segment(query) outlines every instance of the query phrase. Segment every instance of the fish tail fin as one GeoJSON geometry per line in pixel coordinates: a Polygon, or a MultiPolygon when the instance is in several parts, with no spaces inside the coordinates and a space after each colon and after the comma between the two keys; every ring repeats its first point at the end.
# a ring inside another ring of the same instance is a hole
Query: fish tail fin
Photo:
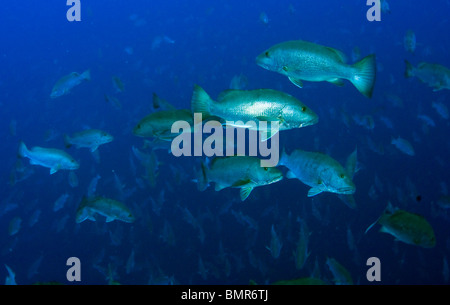
{"type": "Polygon", "coordinates": [[[203,191],[207,188],[208,184],[207,171],[208,170],[207,167],[204,162],[202,162],[200,171],[198,171],[197,176],[197,187],[199,191],[203,191]]]}
{"type": "Polygon", "coordinates": [[[413,66],[409,61],[405,60],[405,64],[406,66],[404,76],[405,74],[405,78],[409,78],[413,76],[414,76],[414,68],[413,66]]]}
{"type": "Polygon", "coordinates": [[[23,141],[21,141],[19,145],[18,156],[22,158],[27,156],[29,151],[28,149],[23,141]]]}
{"type": "Polygon", "coordinates": [[[205,119],[211,115],[210,112],[210,106],[213,101],[203,88],[195,84],[191,101],[191,109],[193,114],[197,113],[201,113],[202,114],[202,118],[205,119]]]}
{"type": "Polygon", "coordinates": [[[70,138],[66,133],[64,136],[64,144],[66,148],[70,148],[72,145],[71,141],[70,143],[70,138]]]}
{"type": "Polygon", "coordinates": [[[84,71],[81,76],[83,79],[90,81],[91,79],[90,71],[89,69],[85,71],[84,71]]]}
{"type": "Polygon", "coordinates": [[[357,89],[366,97],[371,98],[373,93],[373,90],[376,78],[376,68],[375,53],[367,56],[352,66],[356,71],[353,76],[350,80],[357,89]]]}

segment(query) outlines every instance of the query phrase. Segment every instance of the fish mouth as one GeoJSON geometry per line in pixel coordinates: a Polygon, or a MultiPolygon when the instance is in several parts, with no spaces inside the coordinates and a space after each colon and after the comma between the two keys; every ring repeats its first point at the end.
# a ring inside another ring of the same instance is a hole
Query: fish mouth
{"type": "Polygon", "coordinates": [[[281,176],[276,177],[269,181],[269,184],[271,184],[282,180],[283,179],[283,175],[279,175],[281,176]]]}
{"type": "Polygon", "coordinates": [[[304,122],[300,123],[299,128],[308,126],[313,125],[318,123],[318,117],[316,117],[306,122],[304,122]]]}
{"type": "Polygon", "coordinates": [[[353,187],[343,187],[345,188],[340,188],[337,190],[339,194],[345,194],[347,195],[356,193],[355,192],[355,188],[353,187]]]}

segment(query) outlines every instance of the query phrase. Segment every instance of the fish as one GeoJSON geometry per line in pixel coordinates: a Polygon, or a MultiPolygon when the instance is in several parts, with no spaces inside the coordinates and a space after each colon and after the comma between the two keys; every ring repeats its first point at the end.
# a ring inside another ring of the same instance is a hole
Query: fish
{"type": "Polygon", "coordinates": [[[286,176],[288,178],[294,178],[298,179],[305,184],[312,188],[308,191],[308,197],[315,196],[323,192],[329,192],[339,194],[344,194],[349,195],[355,193],[356,188],[351,178],[351,174],[346,171],[341,164],[329,156],[319,152],[309,152],[298,149],[294,150],[289,156],[283,149],[279,164],[288,168],[289,170],[286,176]]]}
{"type": "Polygon", "coordinates": [[[409,155],[410,156],[414,156],[415,154],[414,148],[413,147],[411,143],[405,139],[401,138],[402,137],[398,137],[396,138],[392,138],[391,143],[393,145],[399,150],[405,154],[409,155]]]}
{"type": "Polygon", "coordinates": [[[429,116],[425,115],[418,115],[417,118],[423,121],[424,124],[430,127],[435,127],[436,125],[434,121],[429,116]]]}
{"type": "Polygon", "coordinates": [[[8,232],[9,236],[12,236],[16,234],[20,231],[22,224],[22,220],[20,217],[16,216],[10,220],[8,227],[8,232]]]}
{"type": "Polygon", "coordinates": [[[415,68],[409,61],[405,60],[406,67],[405,72],[405,78],[417,77],[421,82],[426,84],[430,87],[432,87],[434,92],[446,89],[450,89],[450,70],[446,67],[439,64],[434,63],[420,62],[415,68]]]}
{"type": "Polygon", "coordinates": [[[443,119],[448,120],[449,118],[449,111],[446,105],[441,102],[432,102],[432,107],[443,119]]]}
{"type": "Polygon", "coordinates": [[[63,208],[66,202],[69,197],[69,194],[65,193],[58,197],[54,203],[53,207],[53,211],[55,212],[63,208]]]}
{"type": "Polygon", "coordinates": [[[248,79],[245,75],[241,73],[241,74],[233,76],[229,86],[229,89],[235,89],[240,90],[245,89],[248,85],[248,79]]]}
{"type": "Polygon", "coordinates": [[[215,182],[215,191],[219,191],[225,188],[240,188],[240,195],[241,201],[244,201],[250,194],[255,187],[267,185],[277,182],[283,179],[283,175],[281,171],[274,167],[260,167],[260,158],[249,156],[233,156],[229,157],[217,157],[212,160],[208,166],[202,162],[201,169],[197,174],[197,186],[200,191],[204,191],[208,186],[210,182],[215,182]]]}
{"type": "Polygon", "coordinates": [[[414,31],[410,30],[408,30],[405,35],[404,38],[404,46],[405,50],[413,54],[414,54],[416,47],[416,36],[414,31]]]}
{"type": "Polygon", "coordinates": [[[388,206],[378,219],[366,229],[365,234],[377,223],[381,225],[380,232],[387,233],[404,243],[417,246],[424,248],[433,248],[436,244],[436,240],[433,228],[427,220],[421,215],[408,212],[404,210],[393,208],[389,202],[388,206]]]}
{"type": "Polygon", "coordinates": [[[293,252],[294,259],[297,271],[298,270],[300,270],[304,268],[306,261],[310,255],[312,253],[308,251],[309,236],[311,235],[311,234],[305,221],[303,220],[299,220],[300,224],[300,229],[299,238],[296,245],[296,249],[293,252]]]}
{"type": "Polygon", "coordinates": [[[8,272],[8,276],[5,279],[5,285],[17,285],[16,281],[15,280],[15,273],[9,266],[5,264],[6,265],[4,265],[8,272]]]}
{"type": "Polygon", "coordinates": [[[124,85],[122,81],[119,77],[115,76],[113,76],[112,79],[113,85],[117,93],[120,93],[124,91],[124,85]]]}
{"type": "Polygon", "coordinates": [[[178,121],[184,121],[188,123],[193,129],[194,122],[191,111],[188,109],[176,109],[174,110],[163,110],[152,113],[146,116],[138,122],[135,126],[133,130],[133,134],[140,137],[153,137],[162,140],[167,141],[171,141],[179,135],[179,133],[172,133],[171,129],[173,124],[178,121]]]}
{"type": "Polygon", "coordinates": [[[271,237],[270,246],[266,246],[266,250],[267,248],[270,252],[272,257],[275,259],[279,258],[281,250],[283,245],[278,236],[275,230],[274,225],[272,225],[271,228],[271,237]]]}
{"type": "Polygon", "coordinates": [[[106,144],[111,142],[114,140],[114,136],[105,131],[97,129],[88,129],[78,132],[74,133],[72,136],[64,135],[64,141],[66,148],[70,148],[73,144],[78,148],[89,148],[91,152],[96,151],[100,145],[106,144]]]}
{"type": "Polygon", "coordinates": [[[265,12],[261,12],[259,16],[259,19],[262,24],[267,25],[269,23],[269,19],[266,13],[265,12]]]}
{"type": "Polygon", "coordinates": [[[87,70],[80,74],[76,72],[73,72],[59,79],[54,86],[50,95],[51,98],[56,98],[65,95],[69,94],[71,90],[72,89],[80,84],[85,81],[89,81],[91,79],[90,70],[87,70]]]}
{"type": "Polygon", "coordinates": [[[75,170],[79,168],[79,163],[71,156],[65,152],[61,150],[52,148],[45,148],[36,146],[29,150],[26,146],[24,142],[20,142],[19,147],[19,151],[18,153],[19,157],[25,157],[30,160],[30,164],[35,165],[39,165],[45,167],[50,168],[50,174],[53,174],[60,170],[75,170]]]}
{"type": "Polygon", "coordinates": [[[271,47],[257,56],[256,63],[263,68],[287,76],[292,83],[301,88],[303,87],[302,81],[327,81],[339,86],[344,86],[344,79],[349,81],[366,97],[371,98],[373,93],[374,86],[376,78],[376,63],[375,54],[368,55],[353,65],[346,64],[346,56],[340,51],[333,48],[301,40],[281,42],[271,47]]]}
{"type": "Polygon", "coordinates": [[[235,90],[231,89],[223,91],[219,94],[217,101],[213,101],[203,88],[195,84],[191,102],[191,109],[193,114],[197,113],[201,113],[203,119],[213,116],[218,117],[226,121],[224,124],[235,127],[248,128],[251,130],[258,130],[262,132],[262,142],[268,139],[278,132],[278,130],[273,134],[268,130],[259,130],[258,122],[278,122],[279,130],[285,130],[313,125],[318,122],[318,117],[316,113],[293,96],[280,91],[269,89],[243,90],[235,90]],[[250,121],[255,122],[257,126],[252,126],[246,123],[250,121]]]}
{"type": "Polygon", "coordinates": [[[119,220],[127,223],[131,223],[135,221],[135,217],[128,207],[121,202],[111,199],[99,196],[91,198],[83,197],[83,198],[76,212],[76,222],[80,223],[88,219],[93,221],[97,221],[93,215],[98,214],[102,215],[106,217],[106,222],[110,222],[115,220],[119,220]]]}
{"type": "Polygon", "coordinates": [[[334,281],[336,285],[353,285],[353,280],[349,271],[341,264],[335,259],[333,258],[327,257],[326,262],[326,264],[333,275],[334,277],[334,281]]]}
{"type": "Polygon", "coordinates": [[[381,0],[381,9],[382,13],[389,13],[389,14],[391,13],[390,6],[387,0],[381,0]]]}

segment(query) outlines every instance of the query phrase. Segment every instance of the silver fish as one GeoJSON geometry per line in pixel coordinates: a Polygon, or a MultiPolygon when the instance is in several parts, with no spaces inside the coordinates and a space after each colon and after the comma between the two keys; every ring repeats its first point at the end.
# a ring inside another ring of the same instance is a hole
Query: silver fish
{"type": "Polygon", "coordinates": [[[350,174],[343,168],[341,164],[329,156],[319,152],[309,152],[297,149],[289,155],[283,151],[279,164],[285,166],[290,170],[287,174],[287,178],[296,178],[312,188],[308,191],[308,198],[324,192],[330,192],[340,194],[353,194],[356,188],[351,178],[352,173],[350,174]]]}
{"type": "Polygon", "coordinates": [[[58,80],[54,86],[50,95],[51,98],[54,98],[62,96],[67,94],[71,92],[69,91],[76,86],[87,80],[89,81],[91,77],[90,74],[90,70],[87,70],[81,74],[77,73],[78,72],[73,72],[65,76],[58,80]]]}
{"type": "Polygon", "coordinates": [[[345,55],[340,51],[335,49],[310,42],[300,40],[284,42],[273,46],[256,57],[256,63],[267,70],[279,73],[288,77],[290,81],[300,88],[304,87],[302,81],[327,81],[339,86],[344,86],[343,79],[349,80],[362,94],[369,98],[372,96],[376,75],[375,55],[371,54],[358,62],[352,65],[347,64],[345,55]]]}
{"type": "Polygon", "coordinates": [[[30,163],[34,165],[39,165],[45,167],[50,168],[50,174],[54,174],[59,170],[75,170],[79,168],[79,163],[72,157],[64,151],[57,149],[49,148],[33,147],[30,151],[22,141],[19,146],[19,157],[25,157],[30,159],[30,163]]]}
{"type": "MultiPolygon", "coordinates": [[[[229,123],[231,126],[238,127],[248,128],[252,130],[258,130],[258,126],[244,125],[251,121],[257,123],[262,121],[267,122],[273,122],[275,121],[279,123],[279,130],[284,130],[304,127],[318,123],[318,116],[309,108],[297,99],[290,95],[283,92],[270,89],[244,90],[226,90],[220,93],[217,102],[212,100],[210,97],[200,86],[195,85],[191,103],[192,107],[192,113],[201,113],[203,118],[211,116],[215,116],[233,124],[229,123]]],[[[275,134],[268,134],[266,130],[260,130],[263,132],[262,137],[263,142],[275,134]]]]}
{"type": "Polygon", "coordinates": [[[64,142],[66,147],[68,148],[74,145],[78,148],[89,148],[91,152],[96,151],[99,146],[113,141],[114,137],[110,134],[104,131],[96,129],[90,129],[75,133],[72,136],[64,135],[64,142]]]}
{"type": "Polygon", "coordinates": [[[250,194],[254,187],[266,185],[280,181],[283,177],[283,176],[280,170],[274,167],[261,167],[259,158],[247,156],[234,156],[232,157],[218,157],[212,160],[209,167],[202,163],[201,171],[197,175],[198,189],[201,191],[205,190],[210,182],[215,182],[215,190],[219,191],[227,187],[240,188],[240,197],[243,202],[250,194]]]}

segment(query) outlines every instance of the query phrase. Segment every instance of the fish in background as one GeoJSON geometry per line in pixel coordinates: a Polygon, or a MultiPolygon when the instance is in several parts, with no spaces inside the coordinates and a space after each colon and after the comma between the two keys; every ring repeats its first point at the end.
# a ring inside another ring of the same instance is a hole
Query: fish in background
{"type": "Polygon", "coordinates": [[[325,81],[332,83],[338,86],[344,86],[344,79],[349,81],[366,97],[372,97],[376,76],[376,63],[374,54],[368,55],[358,62],[352,65],[346,64],[346,56],[340,51],[333,48],[301,40],[283,42],[275,45],[258,55],[256,59],[256,63],[263,68],[287,76],[292,83],[301,88],[303,87],[303,81],[312,81],[316,82],[325,81]]]}
{"type": "Polygon", "coordinates": [[[381,0],[381,9],[382,13],[386,13],[390,14],[391,12],[389,4],[387,0],[381,0]]]}
{"type": "Polygon", "coordinates": [[[301,271],[304,267],[307,260],[311,253],[311,252],[308,251],[309,235],[310,237],[311,233],[309,230],[305,220],[298,218],[298,221],[300,225],[299,239],[298,239],[295,250],[294,249],[293,253],[296,269],[301,271]]]}
{"type": "Polygon", "coordinates": [[[16,216],[17,217],[12,218],[9,223],[8,228],[8,232],[9,236],[11,236],[15,235],[19,232],[21,228],[22,220],[20,217],[16,216]]]}
{"type": "Polygon", "coordinates": [[[77,175],[74,173],[76,172],[70,171],[68,177],[68,181],[70,186],[73,188],[77,187],[79,185],[79,181],[77,175]]]}
{"type": "Polygon", "coordinates": [[[6,268],[8,272],[8,276],[5,279],[5,285],[17,285],[15,278],[15,274],[13,270],[7,265],[5,263],[5,268],[6,268]]]}
{"type": "Polygon", "coordinates": [[[434,92],[439,91],[445,89],[450,89],[450,70],[446,67],[439,64],[423,62],[419,63],[415,68],[409,61],[405,60],[406,67],[405,72],[405,78],[417,77],[421,82],[426,84],[430,87],[432,87],[434,92]]]}
{"type": "Polygon", "coordinates": [[[377,223],[382,226],[379,232],[387,233],[404,243],[425,248],[433,248],[436,244],[436,240],[433,228],[427,220],[422,216],[418,214],[408,212],[394,207],[389,202],[388,206],[378,219],[366,229],[365,234],[377,223]]]}
{"type": "Polygon", "coordinates": [[[50,168],[50,174],[54,174],[59,170],[75,170],[79,168],[79,163],[72,157],[64,151],[58,149],[50,148],[44,148],[36,146],[29,150],[24,143],[25,142],[20,142],[18,155],[21,157],[25,157],[30,160],[30,164],[35,165],[39,165],[45,167],[50,168]]]}
{"type": "Polygon", "coordinates": [[[85,81],[89,81],[91,79],[90,70],[87,70],[80,74],[76,72],[73,72],[59,79],[54,86],[50,95],[51,98],[56,98],[70,93],[71,89],[72,89],[80,84],[85,81]]]}
{"type": "Polygon", "coordinates": [[[274,225],[272,225],[271,228],[271,237],[270,246],[266,246],[266,249],[270,251],[271,255],[274,259],[278,259],[280,255],[280,254],[283,244],[280,240],[275,230],[274,225]]]}
{"type": "Polygon", "coordinates": [[[353,285],[353,280],[351,275],[349,271],[341,264],[335,259],[333,258],[327,257],[326,262],[326,264],[331,272],[333,274],[334,278],[333,280],[336,285],[353,285]]]}
{"type": "Polygon", "coordinates": [[[414,156],[415,154],[414,148],[413,147],[411,143],[405,139],[401,138],[402,137],[398,137],[396,138],[392,138],[391,143],[393,145],[401,152],[410,156],[414,156]]]}
{"type": "Polygon", "coordinates": [[[174,40],[169,37],[165,35],[161,36],[157,36],[153,38],[151,49],[153,50],[158,49],[161,45],[161,43],[172,44],[176,43],[175,42],[174,40]]]}
{"type": "Polygon", "coordinates": [[[248,79],[245,75],[241,73],[241,74],[233,76],[232,80],[231,80],[229,88],[232,89],[241,90],[245,89],[248,85],[248,79]]]}
{"type": "Polygon", "coordinates": [[[124,91],[124,85],[122,81],[119,77],[115,76],[113,76],[112,79],[113,85],[117,93],[125,92],[124,91]]]}
{"type": "Polygon", "coordinates": [[[448,120],[449,118],[449,111],[447,106],[441,102],[437,101],[433,101],[435,102],[432,102],[432,107],[443,119],[448,120]]]}
{"type": "Polygon", "coordinates": [[[73,144],[78,148],[89,148],[91,152],[96,151],[99,146],[105,144],[112,142],[115,139],[112,135],[104,131],[96,129],[89,129],[77,132],[70,136],[66,134],[64,137],[64,141],[66,148],[70,148],[73,144]]]}
{"type": "Polygon", "coordinates": [[[262,24],[267,25],[269,24],[269,19],[267,14],[265,13],[267,12],[261,12],[259,16],[259,20],[262,24]]]}
{"type": "Polygon", "coordinates": [[[115,220],[119,220],[124,222],[131,223],[135,221],[135,217],[128,207],[121,202],[111,199],[99,196],[91,198],[84,197],[78,208],[76,212],[76,222],[80,223],[88,219],[96,222],[95,214],[99,214],[106,217],[106,222],[110,222],[115,220]]]}
{"type": "Polygon", "coordinates": [[[408,30],[405,35],[404,38],[404,47],[407,52],[414,54],[415,52],[417,43],[416,42],[416,36],[414,31],[410,30],[408,30]]]}
{"type": "Polygon", "coordinates": [[[284,151],[282,152],[279,164],[288,168],[287,178],[294,178],[298,179],[305,184],[312,188],[308,191],[308,197],[315,196],[323,192],[327,192],[350,195],[354,193],[356,189],[349,173],[343,168],[341,164],[329,156],[319,152],[309,152],[298,149],[294,151],[289,155],[284,151]]]}

